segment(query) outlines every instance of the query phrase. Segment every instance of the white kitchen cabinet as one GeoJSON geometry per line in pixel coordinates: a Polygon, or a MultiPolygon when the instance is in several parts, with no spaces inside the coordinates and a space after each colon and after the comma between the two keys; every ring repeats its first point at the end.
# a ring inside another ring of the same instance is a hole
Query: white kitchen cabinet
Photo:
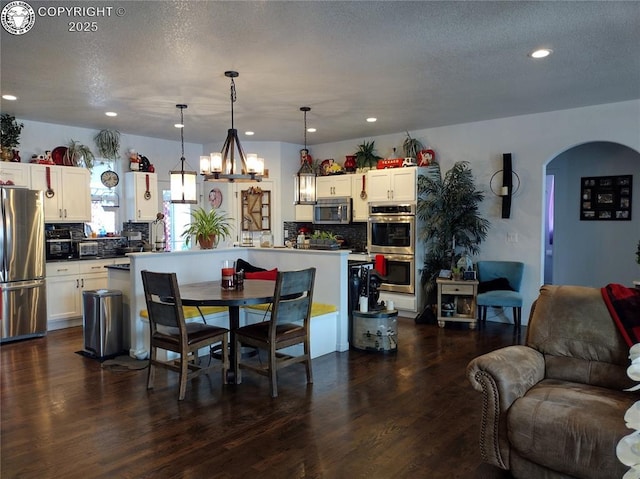
{"type": "Polygon", "coordinates": [[[115,264],[113,259],[106,260],[89,260],[46,263],[47,303],[48,330],[54,330],[78,324],[78,321],[70,324],[69,320],[82,318],[83,291],[103,289],[108,288],[108,275],[106,265],[115,264]]]}
{"type": "Polygon", "coordinates": [[[313,221],[313,205],[295,205],[295,221],[309,221],[309,222],[313,221]]]}
{"type": "Polygon", "coordinates": [[[346,197],[351,197],[351,192],[352,188],[351,183],[351,175],[331,175],[333,176],[318,177],[316,180],[316,197],[319,198],[346,197]]]}
{"type": "Polygon", "coordinates": [[[369,203],[366,173],[359,173],[357,174],[349,175],[351,178],[352,204],[352,221],[359,222],[366,222],[368,219],[368,201],[369,203]],[[361,196],[363,189],[367,193],[367,197],[363,199],[361,196]],[[363,176],[364,178],[364,185],[363,182],[363,176]]]}
{"type": "Polygon", "coordinates": [[[11,181],[14,185],[19,186],[30,187],[31,185],[30,165],[29,164],[13,162],[0,162],[0,180],[5,184],[11,181]]]}
{"type": "Polygon", "coordinates": [[[157,174],[145,172],[127,172],[125,175],[125,207],[126,220],[135,221],[154,221],[159,210],[161,201],[158,195],[158,191],[157,174]]]}
{"type": "Polygon", "coordinates": [[[44,200],[45,222],[54,222],[58,221],[71,222],[91,222],[90,173],[86,168],[49,165],[31,165],[31,188],[45,191],[44,200]],[[50,197],[46,194],[49,187],[52,193],[50,197]]]}
{"type": "Polygon", "coordinates": [[[384,201],[416,201],[416,185],[418,168],[414,167],[407,167],[403,168],[397,168],[374,170],[370,170],[367,174],[367,181],[368,185],[367,189],[369,202],[384,201]]]}

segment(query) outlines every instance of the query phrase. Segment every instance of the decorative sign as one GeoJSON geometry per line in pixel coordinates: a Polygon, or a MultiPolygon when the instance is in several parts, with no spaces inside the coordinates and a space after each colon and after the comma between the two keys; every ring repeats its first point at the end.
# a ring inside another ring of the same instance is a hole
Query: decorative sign
{"type": "Polygon", "coordinates": [[[608,220],[631,221],[632,192],[633,175],[620,175],[618,176],[581,177],[581,187],[580,220],[608,220]]]}

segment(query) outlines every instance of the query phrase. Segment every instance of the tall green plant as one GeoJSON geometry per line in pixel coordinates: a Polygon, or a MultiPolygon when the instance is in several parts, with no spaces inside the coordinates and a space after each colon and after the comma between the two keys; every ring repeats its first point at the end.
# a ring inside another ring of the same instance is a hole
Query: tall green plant
{"type": "Polygon", "coordinates": [[[425,260],[422,275],[422,282],[428,294],[435,290],[435,281],[441,268],[451,270],[455,265],[456,251],[466,252],[472,254],[478,254],[480,243],[485,239],[490,225],[489,221],[479,216],[478,205],[484,200],[484,194],[475,188],[474,180],[468,162],[458,162],[442,177],[438,163],[428,167],[428,175],[418,175],[418,186],[417,215],[424,225],[420,233],[420,239],[425,242],[425,260]]]}

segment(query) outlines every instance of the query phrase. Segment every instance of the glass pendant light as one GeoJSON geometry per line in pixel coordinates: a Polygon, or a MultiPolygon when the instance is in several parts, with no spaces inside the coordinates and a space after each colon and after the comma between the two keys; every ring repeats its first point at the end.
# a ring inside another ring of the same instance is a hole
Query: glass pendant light
{"type": "Polygon", "coordinates": [[[185,171],[184,134],[184,123],[183,110],[187,108],[187,104],[177,104],[176,108],[180,109],[180,115],[181,119],[179,128],[181,132],[181,149],[180,170],[170,171],[170,183],[171,203],[188,204],[197,204],[196,187],[196,181],[197,175],[195,171],[185,171]]]}
{"type": "Polygon", "coordinates": [[[295,180],[295,204],[305,205],[316,203],[316,175],[313,169],[307,146],[307,113],[312,109],[306,106],[299,109],[304,113],[304,148],[301,152],[301,166],[297,173],[295,180]]]}

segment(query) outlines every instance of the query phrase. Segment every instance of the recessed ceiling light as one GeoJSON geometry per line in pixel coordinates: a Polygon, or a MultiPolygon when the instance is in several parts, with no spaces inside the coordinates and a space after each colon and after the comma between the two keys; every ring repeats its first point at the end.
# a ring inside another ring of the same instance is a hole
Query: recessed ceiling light
{"type": "Polygon", "coordinates": [[[174,124],[174,127],[177,128],[183,128],[184,126],[184,124],[178,123],[174,124]]]}
{"type": "Polygon", "coordinates": [[[366,119],[366,121],[372,123],[377,121],[377,118],[373,117],[370,117],[366,119]]]}
{"type": "Polygon", "coordinates": [[[538,59],[544,58],[548,56],[552,53],[552,49],[539,49],[530,53],[529,55],[531,58],[538,59]]]}
{"type": "Polygon", "coordinates": [[[252,131],[247,131],[246,130],[245,135],[249,136],[253,136],[254,134],[254,132],[252,131]]]}
{"type": "Polygon", "coordinates": [[[13,95],[7,94],[3,95],[2,94],[2,98],[6,100],[13,101],[17,100],[17,97],[13,95]]]}
{"type": "Polygon", "coordinates": [[[115,112],[111,111],[107,111],[106,113],[105,111],[105,115],[111,117],[116,117],[118,114],[115,112]]]}
{"type": "Polygon", "coordinates": [[[312,133],[316,132],[317,131],[316,128],[311,127],[307,129],[307,132],[312,133]]]}

